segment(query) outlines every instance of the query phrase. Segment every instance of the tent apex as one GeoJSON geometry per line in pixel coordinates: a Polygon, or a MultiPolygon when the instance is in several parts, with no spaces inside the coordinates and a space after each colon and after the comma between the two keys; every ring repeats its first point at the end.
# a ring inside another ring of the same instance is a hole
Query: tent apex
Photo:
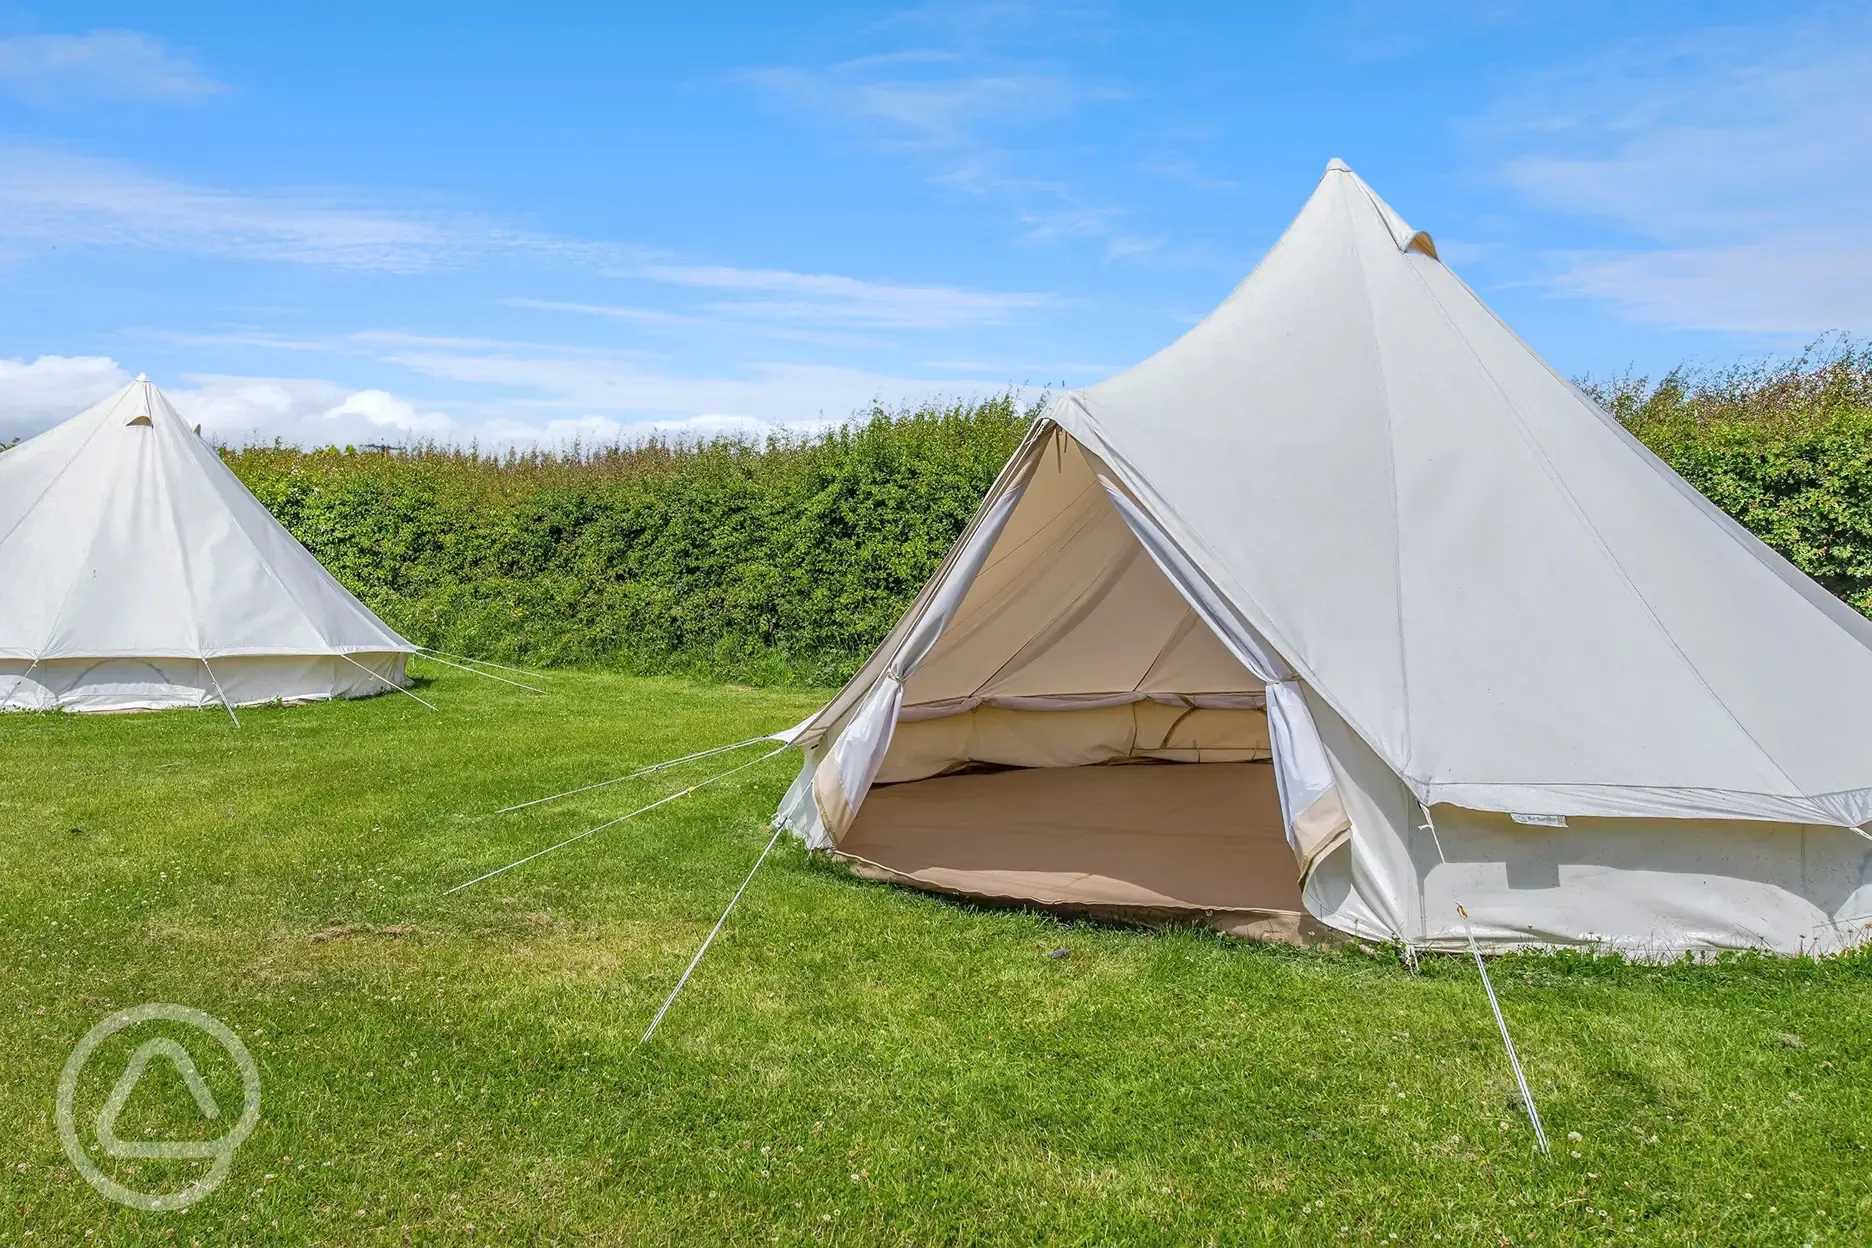
{"type": "Polygon", "coordinates": [[[147,382],[147,378],[146,374],[140,372],[135,379],[136,382],[147,382]]]}
{"type": "Polygon", "coordinates": [[[1350,168],[1341,158],[1335,157],[1328,161],[1325,172],[1329,173],[1336,172],[1351,172],[1350,168]]]}

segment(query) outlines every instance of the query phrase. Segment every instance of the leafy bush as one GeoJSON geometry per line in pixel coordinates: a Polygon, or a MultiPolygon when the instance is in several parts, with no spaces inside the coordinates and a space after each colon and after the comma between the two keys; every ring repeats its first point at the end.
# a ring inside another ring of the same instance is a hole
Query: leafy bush
{"type": "Polygon", "coordinates": [[[682,443],[664,441],[495,457],[457,448],[422,446],[387,454],[266,447],[224,451],[227,462],[290,531],[387,622],[421,645],[531,664],[600,664],[640,672],[674,672],[757,683],[838,683],[865,657],[938,564],[1034,416],[1010,395],[980,403],[870,414],[820,436],[682,443]]]}
{"type": "MultiPolygon", "coordinates": [[[[391,624],[422,645],[531,664],[589,664],[762,683],[838,684],[865,658],[938,563],[1038,410],[1006,396],[983,403],[870,414],[821,436],[683,443],[661,441],[505,457],[430,445],[386,454],[259,447],[225,453],[234,469],[311,552],[391,624]]],[[[1872,349],[1842,338],[1821,341],[1795,359],[1717,371],[1675,370],[1661,378],[1584,379],[1582,386],[1698,489],[1843,599],[1872,614],[1872,349]]]]}
{"type": "Polygon", "coordinates": [[[1812,577],[1861,611],[1872,615],[1872,347],[1839,337],[1821,340],[1795,358],[1715,371],[1675,370],[1654,383],[1640,377],[1581,383],[1594,397],[1691,484],[1812,577]]]}

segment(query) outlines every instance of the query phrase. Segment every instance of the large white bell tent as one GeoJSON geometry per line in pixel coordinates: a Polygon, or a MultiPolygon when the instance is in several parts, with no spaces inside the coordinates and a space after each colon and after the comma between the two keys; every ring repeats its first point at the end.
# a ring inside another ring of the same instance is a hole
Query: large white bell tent
{"type": "Polygon", "coordinates": [[[1709,504],[1519,340],[1366,183],[1335,161],[1295,222],[1224,305],[1159,355],[1106,382],[1057,397],[1020,447],[933,579],[849,686],[787,737],[806,757],[776,821],[874,875],[952,893],[1146,916],[1190,915],[1231,931],[1301,939],[1343,933],[1421,948],[1595,944],[1655,955],[1716,948],[1833,950],[1872,936],[1872,844],[1857,828],[1872,818],[1872,626],[1709,504]]]}
{"type": "Polygon", "coordinates": [[[404,687],[406,658],[416,650],[347,591],[277,522],[151,383],[140,377],[114,396],[0,456],[0,708],[117,711],[354,697],[404,687]]]}

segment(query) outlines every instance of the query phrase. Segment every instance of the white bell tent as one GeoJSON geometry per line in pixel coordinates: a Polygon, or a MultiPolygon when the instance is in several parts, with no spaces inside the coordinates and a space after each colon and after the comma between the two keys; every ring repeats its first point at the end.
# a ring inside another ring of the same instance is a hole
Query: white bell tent
{"type": "Polygon", "coordinates": [[[355,697],[404,687],[406,658],[416,650],[347,591],[277,522],[151,383],[140,377],[114,396],[0,456],[0,708],[118,711],[355,697]]]}
{"type": "Polygon", "coordinates": [[[1197,915],[1228,931],[1300,939],[1344,933],[1417,947],[1601,944],[1651,956],[1715,948],[1835,950],[1872,934],[1872,785],[1872,626],[1704,500],[1515,336],[1355,174],[1335,160],[1294,224],[1221,308],[1163,352],[1107,382],[1057,397],[1013,457],[937,574],[850,685],[788,736],[806,758],[776,820],[870,874],[940,891],[1150,917],[1197,915]]]}

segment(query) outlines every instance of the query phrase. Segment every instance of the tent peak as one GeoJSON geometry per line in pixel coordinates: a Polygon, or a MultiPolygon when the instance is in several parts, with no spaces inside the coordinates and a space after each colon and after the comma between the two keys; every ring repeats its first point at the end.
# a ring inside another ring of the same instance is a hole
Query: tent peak
{"type": "Polygon", "coordinates": [[[147,377],[145,373],[140,372],[135,379],[135,381],[140,383],[147,382],[147,377]]]}
{"type": "Polygon", "coordinates": [[[1335,157],[1328,160],[1325,173],[1341,172],[1351,172],[1350,168],[1341,158],[1335,157]]]}

